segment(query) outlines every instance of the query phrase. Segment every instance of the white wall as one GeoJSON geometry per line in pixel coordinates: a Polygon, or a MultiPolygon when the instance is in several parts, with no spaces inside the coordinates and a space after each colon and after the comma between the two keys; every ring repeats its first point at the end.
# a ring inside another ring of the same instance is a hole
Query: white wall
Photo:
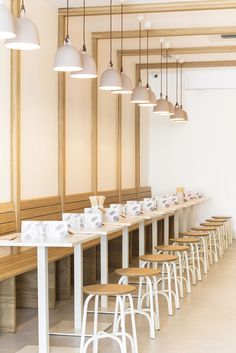
{"type": "MultiPolygon", "coordinates": [[[[168,118],[155,116],[150,110],[149,123],[149,179],[154,195],[172,191],[179,185],[183,185],[188,189],[199,190],[212,199],[201,207],[200,217],[205,218],[214,214],[221,214],[231,215],[236,218],[235,200],[236,196],[236,165],[234,159],[234,151],[236,151],[236,141],[235,137],[236,125],[236,106],[235,102],[236,92],[236,69],[194,69],[185,71],[184,80],[184,104],[189,116],[189,124],[178,124],[170,122],[168,118]]],[[[155,91],[159,91],[158,80],[151,79],[151,84],[155,91]]],[[[174,102],[173,91],[171,95],[174,102]]],[[[174,82],[170,82],[172,87],[174,82]]]]}

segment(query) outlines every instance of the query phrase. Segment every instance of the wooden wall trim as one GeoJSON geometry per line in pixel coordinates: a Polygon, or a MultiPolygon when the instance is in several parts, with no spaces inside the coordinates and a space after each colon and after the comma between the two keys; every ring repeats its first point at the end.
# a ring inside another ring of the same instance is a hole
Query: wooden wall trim
{"type": "MultiPolygon", "coordinates": [[[[58,73],[58,189],[59,187],[58,193],[61,199],[61,207],[63,211],[64,209],[66,189],[66,141],[66,98],[65,77],[65,73],[58,73]]],[[[58,44],[59,48],[63,43],[64,41],[65,25],[65,16],[59,17],[58,22],[58,44]]]]}
{"type": "MultiPolygon", "coordinates": [[[[236,52],[236,46],[227,46],[223,45],[225,46],[217,46],[195,47],[191,47],[173,48],[169,48],[169,55],[173,55],[180,54],[178,55],[187,54],[197,54],[218,53],[232,53],[236,52]]],[[[125,56],[138,56],[139,54],[139,50],[137,49],[127,49],[123,51],[122,55],[125,56]]],[[[161,49],[159,48],[153,48],[155,49],[150,48],[149,51],[149,55],[151,56],[156,55],[160,55],[161,53],[161,49]]],[[[140,53],[144,56],[146,56],[146,49],[142,49],[140,53]]],[[[121,51],[119,50],[118,49],[117,54],[119,56],[121,55],[121,51]]]]}
{"type": "MultiPolygon", "coordinates": [[[[184,62],[184,67],[187,68],[195,68],[214,67],[235,67],[236,65],[236,60],[226,60],[224,61],[204,61],[188,62],[184,62]]],[[[150,63],[149,65],[149,69],[160,69],[160,63],[150,63]]],[[[169,63],[169,68],[175,68],[177,64],[173,63],[169,63]]],[[[146,69],[147,64],[141,64],[141,70],[146,69]]],[[[138,68],[139,66],[139,64],[135,64],[137,65],[138,68]]]]}
{"type": "MultiPolygon", "coordinates": [[[[128,5],[124,6],[124,14],[153,13],[174,12],[193,11],[218,10],[231,9],[236,9],[236,1],[232,0],[223,0],[225,1],[217,0],[213,1],[207,0],[209,1],[191,1],[181,2],[159,3],[140,4],[128,5]]],[[[109,6],[97,6],[95,7],[88,7],[86,10],[86,15],[90,16],[109,15],[109,6]]],[[[83,16],[83,10],[80,6],[76,8],[70,8],[70,16],[83,16]]],[[[120,14],[120,6],[113,6],[113,14],[120,14]]],[[[66,13],[66,9],[58,9],[59,16],[64,16],[66,13]]]]}
{"type": "MultiPolygon", "coordinates": [[[[91,103],[92,101],[91,108],[91,141],[92,145],[91,152],[91,190],[95,195],[97,192],[97,188],[98,188],[97,184],[98,164],[97,146],[98,140],[97,130],[98,128],[98,79],[96,78],[92,80],[91,85],[91,103]]],[[[92,56],[94,59],[98,67],[98,40],[96,39],[92,39],[92,56]]]]}
{"type": "MultiPolygon", "coordinates": [[[[20,52],[12,50],[10,58],[11,62],[11,104],[10,108],[11,120],[11,201],[15,204],[16,218],[16,230],[20,230],[20,208],[21,186],[21,172],[20,168],[21,152],[21,146],[20,139],[21,141],[20,130],[20,117],[21,113],[20,100],[21,96],[20,83],[21,78],[20,75],[20,52]]],[[[16,0],[18,1],[11,2],[11,7],[13,15],[17,17],[19,13],[20,4],[20,0],[16,0]]]]}
{"type": "MultiPolygon", "coordinates": [[[[231,34],[236,34],[236,26],[217,26],[215,27],[201,27],[179,28],[152,29],[149,30],[149,37],[165,37],[188,36],[212,35],[231,34]]],[[[109,33],[110,32],[106,31],[101,32],[92,32],[92,38],[101,39],[109,39],[109,33]]],[[[140,32],[136,30],[130,30],[123,33],[124,38],[138,38],[140,32]]],[[[113,31],[113,39],[119,39],[121,35],[120,31],[113,31]]],[[[142,30],[141,34],[144,39],[146,36],[146,31],[142,30]]]]}

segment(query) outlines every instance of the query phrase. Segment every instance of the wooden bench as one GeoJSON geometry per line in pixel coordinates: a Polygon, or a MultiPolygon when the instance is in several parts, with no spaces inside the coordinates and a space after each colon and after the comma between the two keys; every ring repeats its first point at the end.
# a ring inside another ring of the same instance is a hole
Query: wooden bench
{"type": "MultiPolygon", "coordinates": [[[[36,270],[37,266],[37,256],[36,249],[33,249],[24,251],[19,254],[5,256],[0,259],[0,332],[15,332],[16,328],[16,307],[33,308],[37,308],[37,274],[36,270]]],[[[55,308],[56,298],[60,297],[65,294],[65,290],[70,292],[70,282],[68,285],[68,273],[66,269],[66,276],[63,276],[63,270],[58,272],[58,282],[56,285],[56,271],[57,273],[56,263],[60,260],[66,259],[73,253],[73,249],[61,248],[63,249],[53,248],[49,248],[49,298],[50,308],[55,308]]],[[[60,262],[59,261],[60,266],[66,265],[60,262]]]]}

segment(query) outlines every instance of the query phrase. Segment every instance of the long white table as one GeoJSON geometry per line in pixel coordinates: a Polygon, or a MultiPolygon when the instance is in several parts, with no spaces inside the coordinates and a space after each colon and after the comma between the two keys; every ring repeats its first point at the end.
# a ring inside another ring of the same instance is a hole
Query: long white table
{"type": "MultiPolygon", "coordinates": [[[[38,282],[38,346],[27,346],[17,352],[18,353],[78,353],[79,349],[78,348],[58,347],[49,347],[49,315],[48,292],[48,248],[53,247],[74,247],[74,259],[75,263],[74,268],[74,286],[75,288],[74,305],[76,309],[74,312],[74,318],[75,326],[81,327],[83,299],[83,253],[82,244],[86,241],[96,238],[96,235],[75,235],[71,236],[69,235],[65,238],[57,240],[47,239],[43,240],[37,238],[26,240],[22,238],[20,233],[16,233],[15,235],[15,239],[11,240],[3,239],[5,240],[0,240],[0,246],[5,247],[37,247],[37,260],[38,282]]],[[[14,234],[10,236],[13,238],[14,234]]]]}

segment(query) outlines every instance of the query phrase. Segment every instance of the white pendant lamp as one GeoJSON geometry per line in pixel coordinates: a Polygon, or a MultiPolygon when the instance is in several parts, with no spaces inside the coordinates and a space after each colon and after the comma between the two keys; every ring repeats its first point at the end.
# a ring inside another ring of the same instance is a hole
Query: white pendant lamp
{"type": "Polygon", "coordinates": [[[79,51],[75,48],[72,46],[71,41],[69,35],[69,0],[67,0],[67,5],[66,26],[66,34],[64,42],[64,45],[59,48],[58,49],[55,56],[53,68],[55,71],[62,72],[69,72],[78,71],[82,70],[82,65],[79,51]]]}
{"type": "Polygon", "coordinates": [[[160,115],[162,115],[169,116],[170,114],[169,108],[169,104],[168,100],[164,99],[163,96],[163,90],[162,92],[163,86],[163,44],[164,42],[162,38],[160,42],[161,44],[161,87],[160,98],[156,101],[156,105],[153,110],[153,113],[160,115]]]}
{"type": "Polygon", "coordinates": [[[147,89],[147,88],[142,86],[141,73],[141,26],[143,18],[143,16],[139,16],[138,18],[139,24],[139,75],[138,86],[134,88],[134,89],[131,96],[131,103],[135,103],[139,104],[148,103],[150,99],[149,97],[149,93],[147,89]]]}
{"type": "Polygon", "coordinates": [[[83,0],[83,47],[81,51],[81,54],[82,70],[78,71],[72,72],[70,76],[73,78],[82,78],[86,79],[95,78],[97,77],[97,70],[95,61],[92,56],[90,56],[87,52],[85,37],[86,30],[85,29],[86,13],[86,9],[85,0],[83,0]]]}
{"type": "Polygon", "coordinates": [[[125,74],[123,66],[123,8],[125,0],[121,0],[121,51],[120,49],[121,55],[121,66],[120,71],[122,83],[122,89],[112,91],[112,93],[117,94],[121,94],[123,95],[132,93],[132,82],[129,76],[125,74]]]}
{"type": "Polygon", "coordinates": [[[122,89],[122,84],[121,75],[118,71],[113,68],[112,53],[112,0],[110,0],[110,55],[109,68],[103,72],[100,79],[100,83],[99,87],[101,90],[108,91],[118,90],[122,89]]]}
{"type": "Polygon", "coordinates": [[[138,104],[141,106],[146,107],[152,107],[156,106],[156,96],[154,92],[152,91],[150,86],[149,85],[149,30],[151,27],[151,23],[146,21],[145,26],[147,30],[147,83],[146,88],[148,92],[149,98],[149,102],[145,103],[138,104]]]}
{"type": "Polygon", "coordinates": [[[14,18],[9,8],[8,7],[4,5],[4,1],[2,0],[0,0],[0,39],[5,39],[14,38],[16,35],[15,31],[15,27],[14,18]]]}
{"type": "Polygon", "coordinates": [[[24,1],[22,0],[21,5],[20,11],[20,15],[19,17],[15,19],[15,23],[16,35],[14,38],[8,39],[5,42],[5,46],[8,48],[16,50],[35,50],[40,48],[40,44],[39,35],[36,25],[29,19],[26,16],[26,11],[24,1]]]}
{"type": "Polygon", "coordinates": [[[179,58],[177,56],[176,59],[176,103],[174,109],[174,115],[170,116],[170,120],[176,122],[184,122],[184,115],[183,111],[180,106],[178,102],[178,91],[179,87],[178,84],[178,77],[179,73],[178,72],[178,62],[179,58]]]}
{"type": "Polygon", "coordinates": [[[168,83],[169,78],[168,76],[169,70],[168,72],[169,64],[169,52],[170,44],[168,43],[165,44],[166,52],[166,95],[165,100],[168,102],[169,106],[169,116],[174,115],[174,106],[170,100],[169,101],[168,92],[168,86],[169,88],[168,83]]]}
{"type": "Polygon", "coordinates": [[[180,108],[182,111],[183,117],[183,121],[182,120],[178,122],[189,122],[188,121],[188,116],[187,112],[183,109],[183,66],[184,60],[182,59],[180,60],[181,74],[181,93],[180,108]]]}

